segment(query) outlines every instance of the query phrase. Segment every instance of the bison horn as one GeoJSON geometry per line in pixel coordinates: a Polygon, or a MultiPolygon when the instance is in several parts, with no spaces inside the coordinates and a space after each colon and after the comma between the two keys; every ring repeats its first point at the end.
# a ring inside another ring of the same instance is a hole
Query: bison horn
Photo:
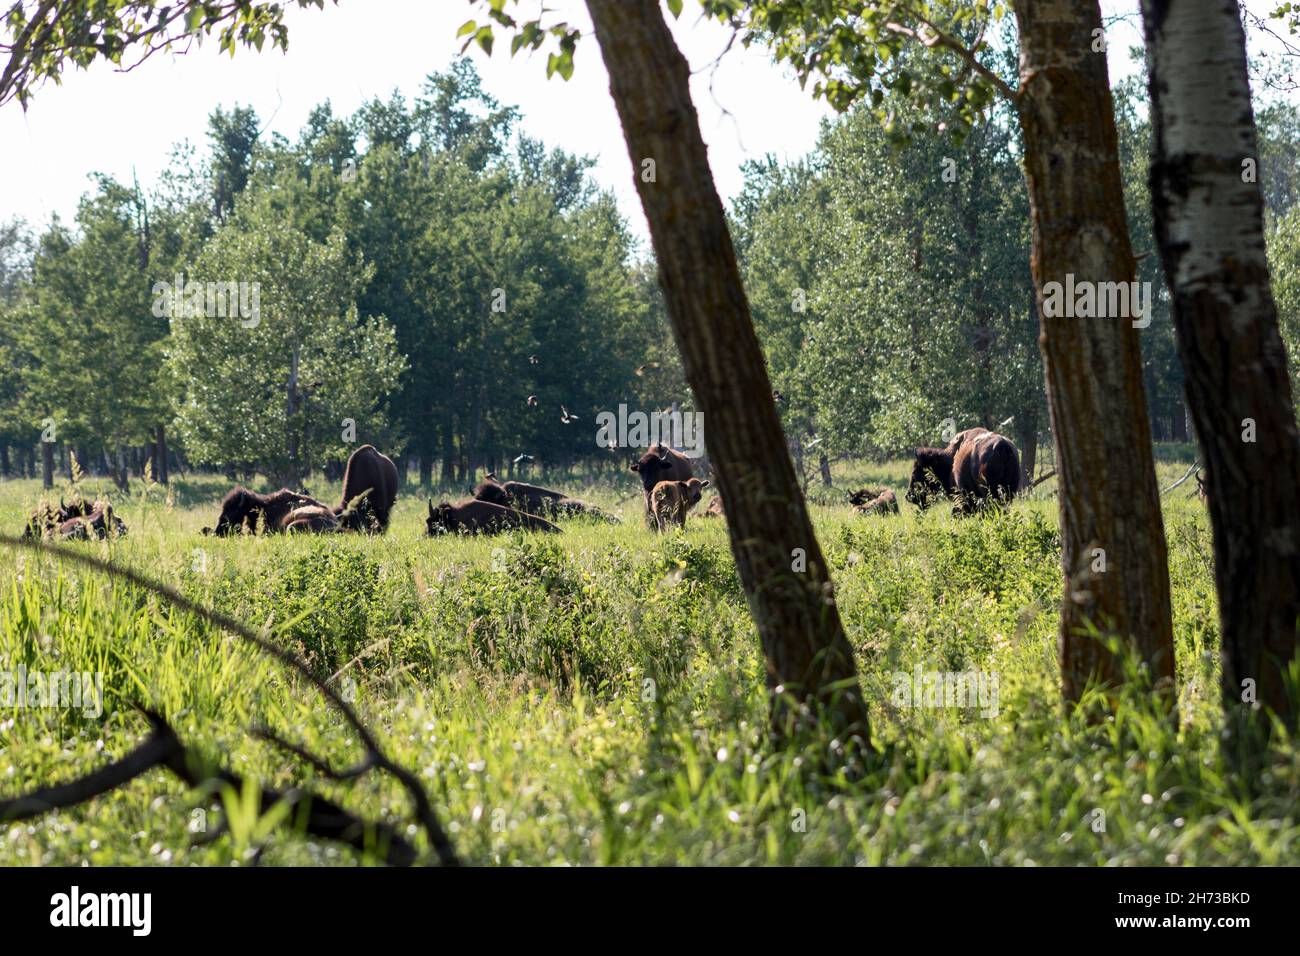
{"type": "Polygon", "coordinates": [[[429,499],[428,504],[428,513],[429,517],[434,517],[434,507],[431,499],[429,499]]]}

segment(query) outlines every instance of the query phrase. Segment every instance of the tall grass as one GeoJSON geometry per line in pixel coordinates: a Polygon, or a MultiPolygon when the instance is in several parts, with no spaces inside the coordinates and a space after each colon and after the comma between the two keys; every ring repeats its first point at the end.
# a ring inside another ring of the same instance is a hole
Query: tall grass
{"type": "MultiPolygon", "coordinates": [[[[622,526],[569,522],[562,537],[423,538],[424,499],[403,494],[389,535],[215,540],[197,534],[214,516],[221,483],[181,481],[113,502],[132,529],[123,541],[69,545],[99,551],[270,633],[340,685],[398,759],[424,776],[464,860],[483,864],[1226,864],[1300,862],[1300,768],[1292,742],[1278,742],[1258,780],[1237,779],[1219,759],[1218,634],[1207,516],[1183,488],[1166,498],[1180,694],[1176,725],[1135,685],[1096,723],[1064,713],[1054,660],[1060,591],[1059,542],[1050,482],[1005,515],[957,521],[942,510],[863,520],[838,503],[844,487],[884,479],[900,490],[906,465],[895,463],[868,473],[842,474],[812,508],[871,708],[875,754],[856,775],[828,774],[817,750],[774,750],[767,740],[763,664],[720,520],[692,519],[685,533],[655,537],[641,524],[632,485],[581,489],[584,497],[624,513],[622,526]],[[897,698],[899,675],[917,670],[996,675],[996,717],[971,708],[914,706],[897,698]]],[[[342,766],[359,755],[345,728],[302,681],[220,632],[136,589],[43,556],[17,555],[0,570],[0,671],[92,671],[104,674],[105,711],[98,719],[72,709],[0,708],[0,795],[10,795],[80,774],[128,751],[145,730],[129,704],[143,702],[167,713],[186,742],[219,756],[242,774],[273,787],[313,778],[311,771],[248,733],[264,723],[342,766]]],[[[268,863],[359,863],[356,854],[261,825],[229,794],[195,794],[159,771],[96,801],[0,831],[0,864],[225,864],[248,860],[259,848],[268,863]],[[194,838],[227,813],[232,833],[200,846],[194,838]]],[[[315,779],[312,786],[373,820],[405,816],[404,794],[382,779],[346,787],[315,779]]],[[[0,487],[0,524],[15,531],[41,495],[33,482],[8,482],[0,487]]],[[[1187,468],[1177,461],[1160,465],[1162,487],[1187,468]]]]}

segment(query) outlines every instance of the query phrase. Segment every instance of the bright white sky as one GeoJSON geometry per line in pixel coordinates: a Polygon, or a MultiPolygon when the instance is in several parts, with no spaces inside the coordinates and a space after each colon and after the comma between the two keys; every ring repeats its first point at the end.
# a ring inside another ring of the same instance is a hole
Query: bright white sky
{"type": "MultiPolygon", "coordinates": [[[[130,73],[118,73],[105,64],[65,74],[62,86],[41,86],[26,115],[15,102],[0,108],[0,221],[16,214],[41,227],[56,213],[69,223],[94,171],[130,183],[133,170],[143,186],[154,182],[175,143],[188,139],[205,151],[206,118],[216,106],[251,105],[268,127],[295,140],[311,108],[330,99],[337,115],[349,115],[371,97],[388,97],[395,88],[412,99],[426,74],[445,69],[461,48],[454,32],[475,13],[466,0],[344,0],[336,7],[288,12],[289,53],[240,50],[232,61],[211,42],[181,57],[158,54],[130,73]]],[[[689,2],[673,33],[694,69],[693,90],[719,191],[728,202],[741,188],[740,163],[771,152],[781,159],[795,159],[813,148],[821,119],[832,113],[803,92],[786,69],[772,65],[761,49],[745,50],[737,43],[714,71],[712,66],[730,34],[712,21],[699,21],[698,7],[689,2]]],[[[595,175],[601,185],[614,190],[633,228],[644,237],[646,226],[632,184],[632,173],[594,36],[580,42],[573,80],[545,79],[545,56],[511,58],[502,42],[490,59],[475,48],[473,55],[488,91],[504,103],[520,106],[524,130],[548,144],[598,159],[595,175]]],[[[1133,26],[1120,23],[1109,35],[1112,74],[1129,72],[1127,49],[1140,41],[1133,26]]],[[[581,0],[549,0],[557,15],[590,29],[581,0]]],[[[1134,9],[1135,3],[1104,0],[1106,11],[1134,9]]]]}

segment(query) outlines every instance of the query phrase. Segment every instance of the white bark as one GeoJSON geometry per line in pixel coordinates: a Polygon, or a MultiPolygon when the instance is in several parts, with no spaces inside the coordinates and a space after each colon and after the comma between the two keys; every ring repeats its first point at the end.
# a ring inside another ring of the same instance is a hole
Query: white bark
{"type": "Polygon", "coordinates": [[[1175,288],[1214,294],[1226,304],[1235,303],[1228,313],[1235,330],[1242,331],[1262,304],[1258,286],[1231,290],[1247,297],[1228,299],[1229,289],[1221,275],[1246,264],[1266,270],[1267,265],[1258,205],[1257,167],[1248,182],[1243,175],[1243,161],[1259,162],[1245,64],[1244,34],[1235,0],[1143,0],[1143,11],[1152,33],[1147,47],[1149,73],[1160,86],[1164,161],[1190,171],[1185,190],[1168,190],[1163,197],[1169,202],[1168,233],[1170,244],[1183,250],[1170,281],[1175,288]]]}

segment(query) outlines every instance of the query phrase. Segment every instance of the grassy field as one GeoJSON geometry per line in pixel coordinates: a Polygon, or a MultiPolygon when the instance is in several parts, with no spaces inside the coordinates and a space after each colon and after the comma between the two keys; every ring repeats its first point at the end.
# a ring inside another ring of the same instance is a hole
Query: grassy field
{"type": "MultiPolygon", "coordinates": [[[[1173,730],[1132,693],[1105,723],[1089,725],[1062,715],[1055,662],[1060,576],[1054,481],[1003,516],[957,521],[944,509],[886,519],[856,519],[842,502],[844,487],[887,482],[901,493],[906,463],[839,474],[834,491],[813,490],[815,520],[871,705],[876,754],[857,778],[823,775],[817,753],[773,751],[766,742],[762,662],[720,521],[693,520],[684,533],[655,538],[640,524],[635,486],[572,489],[626,516],[621,527],[571,522],[562,537],[424,539],[424,501],[410,488],[400,495],[389,535],[212,540],[198,532],[213,521],[224,481],[204,478],[113,500],[132,531],[121,542],[70,544],[146,573],[271,634],[339,684],[396,757],[423,777],[462,857],[473,864],[1300,864],[1300,765],[1290,744],[1279,745],[1268,768],[1248,788],[1226,771],[1218,756],[1217,623],[1207,514],[1185,486],[1165,497],[1182,722],[1173,730]],[[997,677],[997,710],[899,706],[896,674],[977,670],[997,677]]],[[[404,793],[384,779],[332,785],[249,733],[263,723],[343,766],[359,756],[354,740],[309,685],[240,642],[134,588],[40,555],[11,554],[0,571],[0,669],[102,671],[106,700],[98,719],[73,709],[0,709],[0,798],[85,773],[130,750],[147,730],[131,703],[146,703],[167,713],[184,739],[265,785],[308,783],[370,819],[409,820],[404,793]]],[[[236,793],[198,795],[158,770],[76,809],[0,828],[0,864],[186,864],[367,862],[352,851],[275,829],[236,793]],[[223,814],[231,833],[203,846],[193,840],[223,814]]],[[[42,493],[34,481],[0,485],[0,527],[15,534],[42,493]]],[[[1186,470],[1182,456],[1166,451],[1159,466],[1162,487],[1186,470]]],[[[338,490],[313,486],[326,501],[338,490]]]]}

